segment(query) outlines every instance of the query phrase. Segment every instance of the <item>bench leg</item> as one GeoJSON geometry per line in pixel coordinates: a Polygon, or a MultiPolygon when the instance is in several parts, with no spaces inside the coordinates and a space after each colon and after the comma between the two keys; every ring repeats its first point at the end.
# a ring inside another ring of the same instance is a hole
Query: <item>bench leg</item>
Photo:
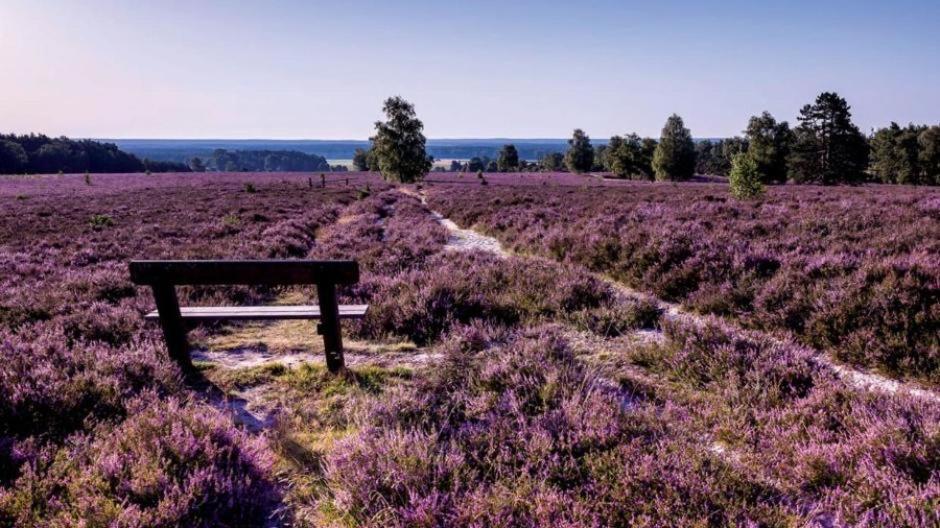
{"type": "Polygon", "coordinates": [[[189,353],[186,332],[174,286],[167,284],[154,284],[152,287],[157,309],[159,313],[159,319],[170,358],[179,364],[182,369],[188,373],[194,370],[189,353]]]}
{"type": "Polygon", "coordinates": [[[332,373],[337,373],[344,368],[343,348],[339,317],[338,303],[334,284],[317,284],[319,304],[321,315],[321,322],[318,328],[319,332],[323,337],[327,368],[332,373]]]}

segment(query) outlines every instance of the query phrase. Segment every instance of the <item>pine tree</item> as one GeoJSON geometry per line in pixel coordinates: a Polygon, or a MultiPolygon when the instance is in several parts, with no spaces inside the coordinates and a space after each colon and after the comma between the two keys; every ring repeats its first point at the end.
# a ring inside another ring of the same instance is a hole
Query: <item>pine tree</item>
{"type": "Polygon", "coordinates": [[[848,183],[860,183],[865,179],[869,156],[867,140],[851,121],[850,108],[846,101],[835,93],[825,92],[818,96],[812,105],[806,105],[801,109],[799,118],[800,124],[794,131],[795,139],[788,163],[789,167],[788,174],[791,179],[799,183],[820,183],[825,184],[848,183]]]}
{"type": "Polygon", "coordinates": [[[594,156],[594,151],[589,138],[581,129],[575,129],[572,138],[568,140],[569,148],[565,155],[564,162],[569,171],[579,173],[589,172],[593,166],[594,156]]]}
{"type": "Polygon", "coordinates": [[[656,179],[662,181],[681,181],[690,179],[694,175],[695,163],[695,146],[689,129],[685,128],[682,118],[674,114],[668,118],[662,131],[661,138],[657,146],[653,157],[652,164],[656,179]]]}
{"type": "Polygon", "coordinates": [[[373,143],[372,151],[378,168],[386,180],[405,183],[414,182],[422,178],[430,169],[432,165],[426,153],[426,139],[423,133],[423,124],[416,116],[413,105],[400,97],[393,97],[386,100],[383,106],[388,121],[375,123],[376,135],[369,140],[373,143]]]}
{"type": "Polygon", "coordinates": [[[519,158],[517,148],[512,144],[506,144],[500,151],[497,163],[498,170],[501,172],[508,172],[518,170],[519,164],[519,158]]]}

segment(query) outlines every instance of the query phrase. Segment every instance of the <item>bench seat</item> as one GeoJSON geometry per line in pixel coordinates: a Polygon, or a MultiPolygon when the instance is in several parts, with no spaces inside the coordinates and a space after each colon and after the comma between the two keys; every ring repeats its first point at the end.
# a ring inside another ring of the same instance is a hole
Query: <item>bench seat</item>
{"type": "MultiPolygon", "coordinates": [[[[181,307],[180,312],[184,320],[206,321],[225,320],[277,320],[281,319],[306,320],[321,319],[321,311],[319,305],[276,305],[274,306],[228,306],[206,307],[181,307]]],[[[364,317],[369,305],[339,305],[339,319],[360,319],[364,317]]],[[[159,319],[159,314],[156,310],[146,314],[145,318],[149,320],[159,319]]]]}

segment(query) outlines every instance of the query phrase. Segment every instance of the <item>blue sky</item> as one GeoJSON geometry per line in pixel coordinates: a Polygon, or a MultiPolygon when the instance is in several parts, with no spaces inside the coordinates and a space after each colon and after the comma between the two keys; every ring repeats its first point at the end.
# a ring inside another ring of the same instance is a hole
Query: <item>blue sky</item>
{"type": "Polygon", "coordinates": [[[0,130],[89,137],[266,138],[366,138],[386,96],[399,94],[414,102],[430,137],[565,137],[577,126],[595,138],[630,132],[656,136],[669,113],[678,112],[698,138],[740,134],[749,116],[767,109],[779,118],[793,121],[800,107],[824,90],[836,90],[851,103],[856,122],[864,131],[895,122],[940,123],[940,2],[934,1],[648,2],[436,2],[190,1],[134,2],[111,0],[2,0],[0,10],[0,130]]]}

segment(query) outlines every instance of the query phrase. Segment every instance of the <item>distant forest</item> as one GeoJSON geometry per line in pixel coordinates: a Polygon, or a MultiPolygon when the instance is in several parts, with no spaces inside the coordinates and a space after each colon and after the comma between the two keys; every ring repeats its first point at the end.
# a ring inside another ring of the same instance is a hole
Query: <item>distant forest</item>
{"type": "Polygon", "coordinates": [[[0,135],[0,174],[19,174],[68,173],[91,172],[95,173],[152,172],[170,172],[189,171],[188,166],[181,163],[143,159],[119,149],[116,144],[87,140],[73,140],[65,137],[53,138],[43,135],[0,135]]]}
{"type": "MultiPolygon", "coordinates": [[[[186,163],[195,156],[207,161],[217,149],[232,151],[294,151],[321,156],[329,160],[351,160],[356,149],[367,150],[372,146],[367,140],[197,140],[175,139],[108,139],[116,144],[123,150],[145,158],[186,163]]],[[[512,143],[516,146],[520,159],[533,161],[538,160],[551,153],[567,148],[567,139],[427,139],[426,153],[436,159],[455,159],[468,160],[474,157],[495,159],[504,144],[512,143]]]]}
{"type": "Polygon", "coordinates": [[[254,150],[231,151],[224,149],[217,149],[205,160],[197,156],[189,160],[189,167],[194,171],[256,172],[327,171],[345,170],[345,167],[331,167],[324,157],[313,154],[307,154],[296,151],[254,150]]]}

